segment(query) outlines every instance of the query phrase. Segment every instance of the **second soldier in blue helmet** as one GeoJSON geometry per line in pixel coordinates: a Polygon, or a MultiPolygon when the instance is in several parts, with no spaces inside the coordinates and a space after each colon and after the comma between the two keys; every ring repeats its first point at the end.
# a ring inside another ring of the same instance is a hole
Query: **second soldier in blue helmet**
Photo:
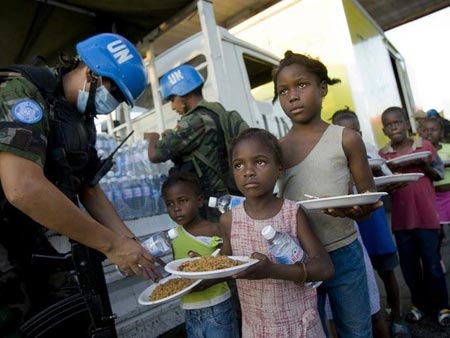
{"type": "MultiPolygon", "coordinates": [[[[171,108],[181,116],[176,127],[164,133],[161,139],[159,133],[153,132],[145,133],[144,136],[149,142],[148,154],[151,161],[156,163],[171,160],[175,163],[171,171],[188,171],[196,174],[200,181],[204,199],[213,196],[217,197],[229,193],[224,177],[229,170],[228,157],[223,138],[223,131],[217,116],[226,112],[222,105],[204,100],[202,93],[204,81],[200,73],[193,67],[189,65],[181,65],[164,74],[160,81],[160,89],[163,99],[171,102],[171,108]]],[[[208,208],[205,204],[201,211],[201,215],[211,221],[217,222],[220,214],[217,209],[208,208]]],[[[248,124],[241,120],[238,127],[239,131],[248,128],[248,124]]]]}

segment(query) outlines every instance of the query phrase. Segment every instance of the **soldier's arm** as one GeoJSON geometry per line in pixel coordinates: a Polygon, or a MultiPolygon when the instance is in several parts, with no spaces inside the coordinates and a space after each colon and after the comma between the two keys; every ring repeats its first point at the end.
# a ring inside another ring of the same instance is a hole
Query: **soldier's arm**
{"type": "Polygon", "coordinates": [[[162,277],[155,267],[153,258],[140,244],[133,240],[115,233],[84,213],[50,182],[45,177],[42,169],[38,164],[3,150],[0,154],[0,181],[6,197],[11,204],[37,222],[44,226],[103,253],[123,270],[135,274],[145,274],[152,279],[162,277]],[[147,269],[138,268],[140,265],[147,269]]]}
{"type": "Polygon", "coordinates": [[[99,185],[98,183],[96,186],[92,187],[87,186],[82,189],[79,195],[81,201],[83,205],[92,217],[100,223],[106,226],[116,233],[131,238],[135,236],[122,220],[111,203],[108,199],[99,185]]]}
{"type": "Polygon", "coordinates": [[[144,139],[148,141],[148,157],[151,162],[156,163],[162,162],[160,157],[157,155],[156,150],[156,144],[158,141],[160,137],[159,133],[153,132],[148,132],[144,133],[144,139]]]}
{"type": "Polygon", "coordinates": [[[201,144],[206,132],[206,127],[204,122],[201,117],[195,115],[191,117],[181,119],[177,127],[166,133],[165,137],[161,139],[154,144],[154,148],[155,156],[162,162],[177,157],[189,154],[201,144]]]}

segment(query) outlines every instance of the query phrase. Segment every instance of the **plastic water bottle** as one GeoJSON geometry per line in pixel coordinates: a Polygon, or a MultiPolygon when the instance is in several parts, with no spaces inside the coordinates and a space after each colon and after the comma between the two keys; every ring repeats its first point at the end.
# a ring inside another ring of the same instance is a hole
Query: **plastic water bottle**
{"type": "Polygon", "coordinates": [[[123,214],[121,215],[123,219],[128,220],[135,218],[134,215],[134,210],[133,206],[134,200],[134,192],[133,187],[131,181],[128,177],[124,176],[123,176],[118,179],[118,183],[121,191],[122,196],[123,214]]]}
{"type": "Polygon", "coordinates": [[[163,213],[163,211],[160,207],[161,191],[161,185],[160,176],[158,175],[151,175],[150,179],[151,193],[154,209],[153,215],[158,215],[163,213]]]}
{"type": "Polygon", "coordinates": [[[139,179],[139,183],[142,191],[143,205],[142,210],[141,217],[147,217],[152,215],[154,206],[153,201],[151,187],[145,175],[141,175],[139,179]]]}
{"type": "Polygon", "coordinates": [[[115,139],[112,135],[106,134],[106,144],[105,146],[107,150],[107,154],[109,155],[115,149],[117,145],[117,143],[115,139]]]}
{"type": "Polygon", "coordinates": [[[223,213],[230,210],[240,204],[245,200],[245,197],[226,194],[222,196],[218,197],[210,197],[208,202],[208,206],[212,208],[218,208],[221,213],[223,213]]]}
{"type": "Polygon", "coordinates": [[[173,240],[178,236],[178,231],[174,228],[167,231],[158,232],[153,234],[146,240],[141,244],[150,254],[155,257],[159,257],[167,255],[172,253],[172,247],[171,245],[173,240]]]}
{"type": "Polygon", "coordinates": [[[117,177],[125,176],[126,174],[126,157],[124,152],[122,148],[117,151],[115,161],[115,172],[117,177]]]}
{"type": "Polygon", "coordinates": [[[127,217],[127,209],[125,204],[123,200],[123,197],[121,189],[121,182],[119,182],[120,179],[116,177],[112,177],[110,181],[110,185],[112,200],[112,202],[114,206],[116,211],[123,220],[127,217]]]}
{"type": "Polygon", "coordinates": [[[278,263],[283,264],[293,264],[298,261],[302,261],[305,257],[305,253],[296,240],[286,233],[276,231],[272,226],[268,225],[262,229],[262,234],[265,239],[268,240],[269,246],[269,250],[275,257],[278,263]]]}
{"type": "MultiPolygon", "coordinates": [[[[269,246],[269,250],[275,257],[278,263],[283,264],[293,264],[297,262],[305,260],[306,254],[301,247],[296,239],[295,239],[288,234],[283,232],[276,231],[272,226],[268,225],[263,228],[261,233],[266,240],[268,240],[269,246]]],[[[313,282],[305,283],[305,286],[315,287],[319,286],[323,282],[313,282]]]]}
{"type": "Polygon", "coordinates": [[[134,176],[120,177],[119,179],[122,192],[122,196],[125,206],[127,210],[125,220],[134,219],[142,217],[143,210],[144,206],[144,201],[142,189],[140,179],[134,176]]]}
{"type": "Polygon", "coordinates": [[[141,140],[136,143],[135,161],[136,167],[136,171],[137,169],[136,175],[148,175],[152,174],[150,164],[150,162],[148,158],[148,146],[146,141],[145,140],[141,140]]]}
{"type": "Polygon", "coordinates": [[[162,186],[163,184],[166,180],[168,176],[165,174],[160,174],[159,179],[160,187],[159,185],[159,190],[158,207],[160,211],[160,213],[167,213],[167,210],[166,205],[164,199],[162,195],[162,186]]]}

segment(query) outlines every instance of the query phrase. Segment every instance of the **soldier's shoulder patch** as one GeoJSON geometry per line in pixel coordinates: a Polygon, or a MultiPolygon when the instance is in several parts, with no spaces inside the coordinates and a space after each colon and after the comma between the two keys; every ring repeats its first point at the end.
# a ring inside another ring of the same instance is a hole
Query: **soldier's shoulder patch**
{"type": "Polygon", "coordinates": [[[18,101],[13,105],[11,109],[11,113],[14,119],[19,122],[29,124],[33,124],[38,122],[42,119],[43,115],[43,111],[40,105],[36,101],[29,99],[23,99],[18,101]]]}

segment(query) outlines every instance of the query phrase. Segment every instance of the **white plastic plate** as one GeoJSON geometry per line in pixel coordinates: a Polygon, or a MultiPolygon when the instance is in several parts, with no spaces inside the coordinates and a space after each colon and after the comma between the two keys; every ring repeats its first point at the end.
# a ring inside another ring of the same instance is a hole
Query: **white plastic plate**
{"type": "Polygon", "coordinates": [[[431,155],[431,151],[422,151],[424,152],[419,152],[403,155],[386,161],[386,163],[398,164],[415,160],[424,159],[431,155]]]}
{"type": "Polygon", "coordinates": [[[382,158],[370,158],[372,159],[368,159],[369,165],[372,168],[379,168],[384,164],[386,163],[386,160],[382,158]]]}
{"type": "Polygon", "coordinates": [[[321,209],[336,208],[351,207],[355,205],[363,205],[372,204],[376,202],[383,196],[388,194],[385,192],[371,192],[369,193],[337,196],[333,197],[319,198],[312,199],[296,202],[299,204],[301,204],[304,208],[313,210],[314,209],[321,209]]]}
{"type": "Polygon", "coordinates": [[[201,279],[197,280],[192,284],[176,293],[171,295],[168,297],[153,301],[150,301],[150,296],[157,286],[165,283],[172,279],[177,278],[181,278],[178,276],[171,275],[161,280],[157,283],[154,283],[148,287],[142,292],[138,298],[138,303],[142,305],[155,305],[161,303],[179,298],[187,293],[201,282],[201,279]]]}
{"type": "Polygon", "coordinates": [[[246,256],[228,256],[229,258],[242,261],[245,263],[243,264],[228,268],[216,270],[208,271],[196,272],[178,271],[177,268],[184,262],[198,259],[201,257],[189,258],[185,258],[169,262],[165,267],[165,270],[170,273],[182,277],[196,279],[210,279],[227,277],[233,275],[246,269],[250,266],[258,262],[258,259],[252,259],[246,256]]]}
{"type": "Polygon", "coordinates": [[[389,184],[398,183],[406,183],[416,181],[420,178],[424,176],[424,174],[422,173],[408,173],[404,174],[397,174],[384,176],[374,177],[375,185],[378,186],[389,184]]]}

